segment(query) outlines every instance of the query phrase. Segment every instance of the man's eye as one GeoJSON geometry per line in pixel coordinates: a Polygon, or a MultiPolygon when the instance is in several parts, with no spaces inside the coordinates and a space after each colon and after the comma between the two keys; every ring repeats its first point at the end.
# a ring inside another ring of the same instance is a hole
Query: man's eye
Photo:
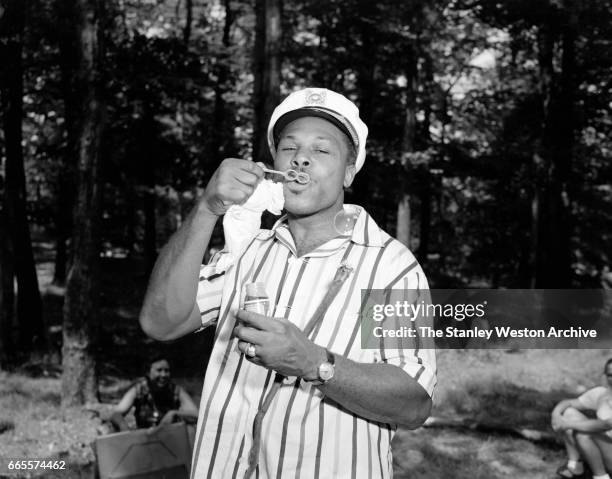
{"type": "Polygon", "coordinates": [[[280,150],[285,151],[292,151],[296,149],[295,147],[291,146],[285,146],[280,148],[282,149],[280,150]]]}
{"type": "Polygon", "coordinates": [[[324,154],[328,154],[330,152],[324,149],[318,148],[314,150],[316,151],[316,152],[324,154]]]}

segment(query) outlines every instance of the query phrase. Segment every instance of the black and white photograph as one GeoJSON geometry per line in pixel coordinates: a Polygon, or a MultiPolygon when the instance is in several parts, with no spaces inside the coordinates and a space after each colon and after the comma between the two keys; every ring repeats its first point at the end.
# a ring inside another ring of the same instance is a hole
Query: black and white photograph
{"type": "Polygon", "coordinates": [[[609,479],[612,474],[612,0],[0,0],[0,479],[609,479]]]}

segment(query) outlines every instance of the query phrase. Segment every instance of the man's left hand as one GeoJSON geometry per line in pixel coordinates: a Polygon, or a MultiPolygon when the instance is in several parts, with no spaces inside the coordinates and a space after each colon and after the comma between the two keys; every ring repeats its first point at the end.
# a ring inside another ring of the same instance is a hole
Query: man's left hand
{"type": "Polygon", "coordinates": [[[311,341],[297,326],[283,318],[274,318],[238,309],[236,316],[239,320],[234,329],[234,336],[239,339],[238,347],[247,360],[287,376],[298,376],[308,380],[318,380],[318,365],[327,360],[325,349],[311,341]],[[252,358],[246,353],[250,343],[255,347],[255,354],[252,358]]]}

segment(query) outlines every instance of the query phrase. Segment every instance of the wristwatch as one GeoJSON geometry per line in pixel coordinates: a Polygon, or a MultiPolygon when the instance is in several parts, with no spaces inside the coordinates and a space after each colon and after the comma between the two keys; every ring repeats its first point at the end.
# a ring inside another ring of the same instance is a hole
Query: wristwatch
{"type": "Polygon", "coordinates": [[[335,356],[327,348],[326,351],[327,360],[319,365],[317,371],[318,375],[318,379],[312,382],[313,385],[318,386],[325,384],[333,378],[335,371],[335,356]]]}

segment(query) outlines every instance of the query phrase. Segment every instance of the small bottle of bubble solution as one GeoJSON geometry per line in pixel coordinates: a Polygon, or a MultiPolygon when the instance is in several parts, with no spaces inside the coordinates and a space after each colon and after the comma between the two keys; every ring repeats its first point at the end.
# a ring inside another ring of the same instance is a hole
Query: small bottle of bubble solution
{"type": "Polygon", "coordinates": [[[245,292],[243,308],[246,311],[252,312],[267,316],[269,312],[270,306],[269,298],[266,292],[264,283],[260,282],[254,282],[245,284],[245,292]]]}

